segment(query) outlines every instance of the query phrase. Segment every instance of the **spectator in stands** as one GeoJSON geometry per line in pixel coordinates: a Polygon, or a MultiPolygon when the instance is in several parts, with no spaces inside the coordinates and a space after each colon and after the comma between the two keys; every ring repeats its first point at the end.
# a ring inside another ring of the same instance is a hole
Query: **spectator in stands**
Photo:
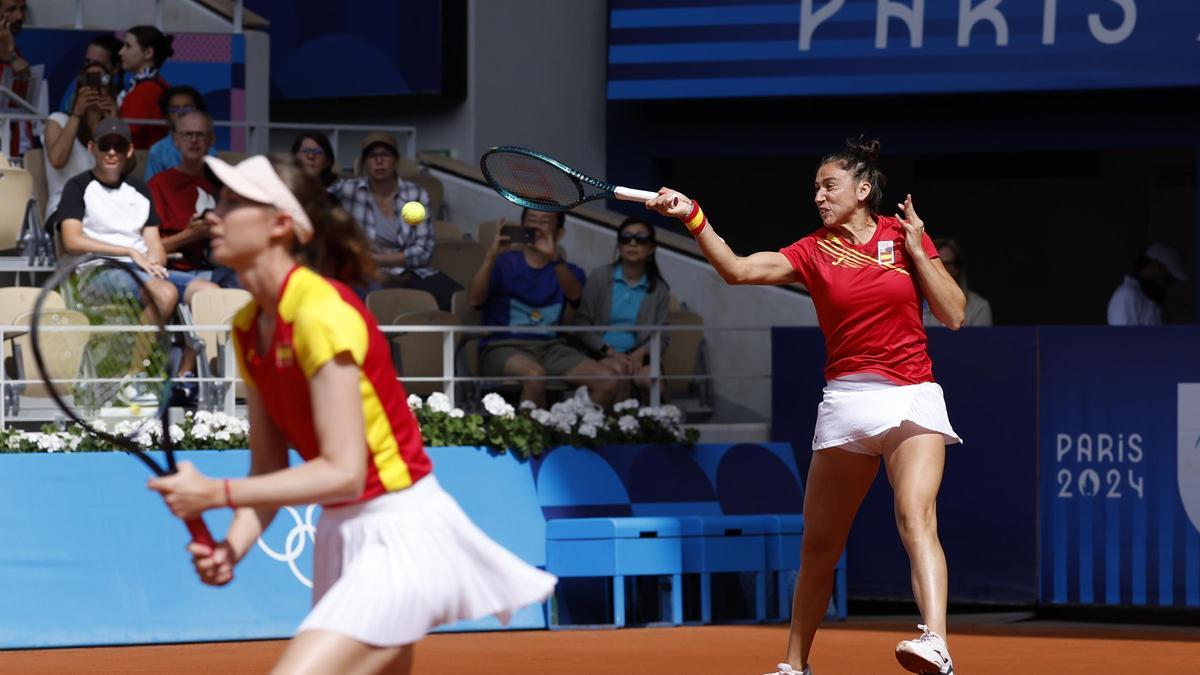
{"type": "Polygon", "coordinates": [[[205,216],[216,204],[217,190],[209,181],[205,173],[204,157],[209,154],[214,138],[212,120],[206,112],[195,110],[184,114],[176,121],[172,137],[182,157],[178,165],[156,174],[148,183],[153,203],[160,222],[160,234],[166,254],[179,253],[182,257],[168,259],[167,268],[187,272],[225,288],[239,288],[236,274],[229,268],[212,263],[209,256],[211,221],[205,216]]]}
{"type": "MultiPolygon", "coordinates": [[[[18,96],[27,97],[29,84],[30,64],[21,54],[15,40],[21,32],[28,13],[26,0],[0,0],[0,76],[7,70],[12,70],[12,89],[18,96]]],[[[28,121],[14,120],[11,124],[11,139],[9,148],[0,149],[0,153],[15,157],[20,156],[33,147],[34,136],[32,123],[28,121]]],[[[27,110],[14,104],[9,104],[14,111],[23,113],[27,110]]]]}
{"type": "Polygon", "coordinates": [[[1109,325],[1161,325],[1163,321],[1163,306],[1172,283],[1189,280],[1175,251],[1161,243],[1153,243],[1140,253],[1131,271],[1111,296],[1107,310],[1107,321],[1109,325]]]}
{"type": "MultiPolygon", "coordinates": [[[[520,250],[508,250],[509,238],[499,231],[468,289],[468,303],[483,310],[483,324],[494,326],[546,326],[546,332],[493,333],[481,340],[480,371],[484,377],[515,376],[560,376],[573,385],[587,385],[593,401],[608,408],[619,394],[617,380],[578,379],[593,376],[614,375],[613,371],[569,344],[549,328],[566,323],[568,308],[578,306],[583,293],[585,278],[584,270],[564,260],[556,245],[564,235],[565,214],[527,210],[522,211],[522,226],[534,229],[535,240],[520,250]]],[[[546,380],[522,381],[521,399],[545,406],[546,380]]]]}
{"type": "MultiPolygon", "coordinates": [[[[953,277],[966,296],[966,305],[965,326],[989,326],[993,324],[990,303],[984,298],[967,287],[966,263],[960,247],[952,238],[937,238],[934,242],[946,271],[953,277]]],[[[934,315],[927,300],[923,300],[923,325],[928,326],[939,326],[943,325],[934,315]]]]}
{"type": "MultiPolygon", "coordinates": [[[[180,147],[174,134],[177,122],[182,115],[195,111],[207,114],[207,108],[201,93],[193,87],[184,85],[168,88],[159,99],[159,111],[168,122],[169,134],[149,148],[143,180],[149,183],[156,174],[178,165],[181,159],[180,147]]],[[[209,156],[216,156],[216,149],[210,141],[208,152],[209,156]]]]}
{"type": "Polygon", "coordinates": [[[69,113],[55,112],[46,121],[43,135],[44,159],[48,193],[46,209],[47,224],[51,224],[65,185],[72,178],[91,169],[95,164],[87,145],[92,140],[92,131],[100,121],[116,114],[115,98],[119,84],[111,79],[103,65],[96,63],[85,66],[79,75],[69,113]]]}
{"type": "MultiPolygon", "coordinates": [[[[111,34],[103,34],[97,36],[87,45],[82,65],[83,69],[95,64],[101,65],[113,86],[119,89],[123,80],[119,52],[123,44],[111,34]]],[[[68,84],[59,105],[59,111],[69,113],[73,104],[77,81],[73,81],[68,84]]]]}
{"type": "MultiPolygon", "coordinates": [[[[588,275],[579,308],[574,317],[574,323],[580,325],[646,326],[664,324],[668,319],[670,288],[661,274],[655,258],[656,240],[654,228],[639,217],[629,217],[619,227],[617,233],[617,256],[613,263],[596,268],[588,275]]],[[[608,368],[618,374],[637,377],[633,381],[642,394],[649,391],[649,355],[651,331],[640,329],[634,330],[580,333],[576,334],[589,352],[608,368]]],[[[617,397],[624,398],[628,388],[623,386],[617,397]]],[[[664,333],[662,347],[666,346],[668,335],[664,333]]]]}
{"type": "Polygon", "coordinates": [[[310,130],[302,132],[294,138],[291,150],[307,173],[318,178],[327,190],[336,191],[335,183],[339,180],[336,171],[336,159],[334,150],[328,137],[323,132],[310,130]]]}
{"type": "MultiPolygon", "coordinates": [[[[122,120],[108,117],[97,124],[88,147],[93,156],[95,167],[71,179],[64,188],[58,211],[64,249],[69,255],[97,254],[115,258],[137,267],[135,271],[145,280],[150,297],[143,300],[154,303],[162,316],[172,316],[179,299],[189,300],[195,292],[217,286],[191,274],[167,268],[165,251],[159,233],[159,220],[145,184],[123,174],[124,165],[135,151],[129,126],[122,120]]],[[[180,377],[186,377],[195,366],[195,354],[190,349],[185,351],[179,370],[180,377]]]]}
{"type": "MultiPolygon", "coordinates": [[[[165,35],[153,26],[142,25],[131,28],[126,32],[120,54],[122,68],[133,76],[127,87],[118,98],[120,117],[128,119],[161,119],[165,116],[159,106],[160,99],[170,85],[158,74],[164,62],[173,55],[173,37],[165,35]]],[[[148,149],[156,142],[168,135],[168,127],[157,125],[135,125],[131,127],[133,143],[135,147],[148,149]]]]}
{"type": "Polygon", "coordinates": [[[398,143],[389,133],[377,132],[366,135],[363,141],[360,160],[362,176],[338,183],[333,195],[364,229],[375,250],[374,255],[385,287],[418,289],[427,291],[435,297],[441,310],[449,311],[451,298],[462,286],[449,277],[429,265],[434,245],[434,230],[428,218],[416,225],[406,224],[400,212],[407,202],[418,201],[424,206],[428,215],[430,202],[427,192],[421,186],[398,177],[396,169],[399,153],[398,143]]]}

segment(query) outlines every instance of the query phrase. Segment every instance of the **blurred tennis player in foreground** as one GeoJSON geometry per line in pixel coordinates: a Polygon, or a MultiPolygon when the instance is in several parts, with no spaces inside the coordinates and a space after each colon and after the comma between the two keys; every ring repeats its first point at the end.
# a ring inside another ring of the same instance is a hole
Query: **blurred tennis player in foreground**
{"type": "Polygon", "coordinates": [[[646,207],[683,221],[720,277],[730,284],[774,285],[800,281],[810,290],[827,343],[826,385],[818,413],[804,503],[805,529],[786,660],[774,675],[810,674],[809,657],[815,633],[831,597],[836,562],[843,551],[854,516],[883,462],[894,490],[896,524],[910,560],[914,594],[923,619],[921,637],[898,644],[896,658],[910,672],[947,674],[954,672],[946,640],[947,566],[937,533],[936,499],[943,473],[946,444],[962,442],[949,423],[941,388],[934,381],[921,314],[923,297],[941,323],[956,330],[964,322],[965,295],[943,266],[908,195],[896,218],[880,215],[885,178],[877,167],[879,143],[848,142],[845,149],[822,160],[815,181],[815,202],[824,226],[781,250],[740,257],[717,234],[697,203],[666,187],[646,207]]]}
{"type": "Polygon", "coordinates": [[[234,336],[249,409],[251,466],[249,478],[219,480],[203,476],[188,462],[174,476],[150,481],[176,515],[186,518],[214,508],[232,507],[236,513],[225,540],[212,549],[196,544],[188,546],[201,581],[218,586],[229,582],[238,561],[249,551],[281,506],[319,502],[325,507],[317,529],[312,608],[273,673],[409,673],[413,658],[412,645],[436,625],[494,614],[501,616],[549,597],[556,578],[527,564],[491,540],[471,522],[433,476],[417,424],[392,365],[389,344],[349,286],[363,282],[373,271],[369,247],[348,212],[330,206],[323,187],[289,156],[255,156],[233,166],[211,156],[205,162],[223,184],[212,224],[212,254],[217,261],[234,269],[253,299],[234,319],[234,336]],[[295,448],[307,461],[288,468],[288,447],[295,448]]]}

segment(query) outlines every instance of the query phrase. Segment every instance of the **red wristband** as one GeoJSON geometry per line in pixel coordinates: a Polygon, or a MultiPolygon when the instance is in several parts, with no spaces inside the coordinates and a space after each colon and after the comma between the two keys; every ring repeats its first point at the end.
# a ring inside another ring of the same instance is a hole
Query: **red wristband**
{"type": "Polygon", "coordinates": [[[224,479],[223,484],[225,499],[225,505],[232,509],[236,509],[231,496],[230,479],[224,479]]]}
{"type": "Polygon", "coordinates": [[[697,236],[704,228],[707,224],[707,220],[698,202],[693,200],[691,211],[682,221],[693,236],[697,236]]]}

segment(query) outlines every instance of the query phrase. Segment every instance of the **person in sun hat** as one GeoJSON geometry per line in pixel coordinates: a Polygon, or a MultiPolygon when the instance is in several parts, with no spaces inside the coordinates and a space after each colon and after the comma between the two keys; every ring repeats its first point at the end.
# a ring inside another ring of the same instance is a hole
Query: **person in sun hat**
{"type": "Polygon", "coordinates": [[[214,157],[204,160],[222,185],[212,220],[212,254],[215,260],[234,269],[253,299],[233,319],[233,338],[249,408],[251,468],[248,478],[220,480],[201,475],[191,463],[181,463],[177,474],[149,482],[174,513],[195,516],[208,509],[233,508],[234,518],[224,539],[213,548],[191,543],[189,550],[201,581],[213,585],[227,585],[239,560],[249,552],[280,506],[322,503],[314,556],[312,608],[272,672],[409,673],[415,643],[436,625],[495,614],[503,620],[518,608],[545,600],[552,592],[557,578],[522,561],[480,532],[438,483],[405,392],[393,369],[390,344],[351,286],[369,282],[375,267],[366,238],[348,212],[332,205],[321,183],[289,155],[251,157],[234,166],[214,157]],[[288,448],[295,448],[306,462],[289,468],[288,448]]]}

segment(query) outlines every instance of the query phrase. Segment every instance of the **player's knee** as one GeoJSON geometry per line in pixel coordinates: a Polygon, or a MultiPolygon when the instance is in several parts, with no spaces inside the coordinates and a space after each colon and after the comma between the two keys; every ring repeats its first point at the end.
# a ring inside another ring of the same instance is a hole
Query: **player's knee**
{"type": "Polygon", "coordinates": [[[815,569],[832,568],[840,556],[846,541],[830,536],[823,536],[817,532],[805,532],[802,541],[801,551],[802,565],[812,565],[815,569]]]}
{"type": "Polygon", "coordinates": [[[901,539],[906,541],[931,535],[936,533],[936,508],[931,504],[927,505],[917,504],[897,503],[895,515],[897,529],[901,539]]]}

